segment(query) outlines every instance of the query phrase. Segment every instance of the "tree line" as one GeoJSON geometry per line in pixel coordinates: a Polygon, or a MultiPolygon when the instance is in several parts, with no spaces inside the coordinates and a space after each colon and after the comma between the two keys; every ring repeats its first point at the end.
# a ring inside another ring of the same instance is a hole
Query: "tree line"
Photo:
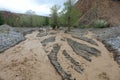
{"type": "Polygon", "coordinates": [[[49,17],[41,16],[30,14],[19,14],[13,13],[6,11],[1,11],[0,14],[0,25],[5,24],[7,24],[14,27],[36,27],[45,26],[49,24],[49,17]]]}
{"type": "Polygon", "coordinates": [[[75,4],[75,0],[67,0],[64,4],[64,8],[61,10],[59,5],[55,5],[51,7],[51,12],[50,17],[47,17],[35,15],[35,12],[34,12],[30,10],[29,9],[26,13],[28,14],[13,14],[9,12],[7,12],[3,14],[1,12],[0,17],[1,22],[0,24],[4,23],[12,26],[21,27],[34,27],[43,26],[50,25],[53,29],[58,28],[62,26],[63,27],[67,27],[69,32],[70,30],[70,28],[73,27],[77,27],[78,25],[78,21],[80,14],[78,10],[76,9],[75,4]]]}

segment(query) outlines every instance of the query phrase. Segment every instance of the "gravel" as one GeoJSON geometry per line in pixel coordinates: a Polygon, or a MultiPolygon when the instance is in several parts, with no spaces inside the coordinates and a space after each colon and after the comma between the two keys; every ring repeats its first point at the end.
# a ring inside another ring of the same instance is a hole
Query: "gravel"
{"type": "Polygon", "coordinates": [[[114,52],[114,59],[118,62],[116,63],[120,64],[120,36],[117,36],[119,37],[108,39],[106,40],[105,43],[110,49],[110,50],[114,52]]]}
{"type": "Polygon", "coordinates": [[[33,27],[26,28],[28,27],[15,27],[15,31],[18,32],[22,33],[24,35],[32,33],[34,31],[43,31],[43,29],[38,27],[32,28],[33,27]]]}
{"type": "Polygon", "coordinates": [[[88,31],[90,31],[94,33],[93,37],[104,43],[108,50],[112,51],[114,56],[114,61],[115,59],[118,63],[119,65],[120,63],[120,27],[112,27],[108,28],[100,28],[102,29],[98,28],[91,28],[87,29],[89,28],[85,29],[73,29],[70,33],[73,35],[77,35],[82,36],[88,33],[88,31]]]}
{"type": "Polygon", "coordinates": [[[46,46],[48,43],[56,41],[55,40],[55,36],[54,36],[47,38],[42,41],[41,42],[42,46],[46,46]]]}
{"type": "Polygon", "coordinates": [[[110,28],[97,29],[93,29],[92,32],[96,34],[93,36],[100,40],[102,41],[103,40],[107,40],[113,38],[115,38],[120,35],[120,27],[112,27],[110,28]]]}
{"type": "Polygon", "coordinates": [[[48,33],[44,32],[39,32],[37,35],[37,37],[43,37],[48,35],[48,33]]]}
{"type": "Polygon", "coordinates": [[[120,27],[110,27],[112,28],[107,28],[103,29],[93,30],[94,34],[95,33],[94,37],[95,37],[99,40],[103,42],[108,49],[109,50],[113,52],[114,60],[117,61],[118,64],[120,64],[120,27]]]}
{"type": "Polygon", "coordinates": [[[113,38],[106,40],[107,44],[113,45],[112,46],[113,49],[118,49],[116,50],[120,51],[120,36],[119,36],[115,38],[113,38]]]}
{"type": "Polygon", "coordinates": [[[0,53],[9,48],[15,45],[21,41],[23,41],[25,39],[22,33],[17,32],[11,27],[7,25],[4,25],[0,26],[0,53]]]}
{"type": "Polygon", "coordinates": [[[57,56],[60,49],[60,46],[57,44],[56,43],[48,56],[48,58],[49,58],[51,63],[55,68],[57,72],[61,75],[62,79],[63,80],[74,80],[72,79],[71,78],[71,74],[69,74],[66,72],[64,70],[58,61],[58,60],[57,56]]]}
{"type": "Polygon", "coordinates": [[[68,54],[66,50],[64,50],[62,54],[66,57],[64,58],[67,58],[72,64],[72,68],[76,71],[81,74],[82,73],[84,69],[79,63],[80,62],[78,62],[68,54]]]}
{"type": "Polygon", "coordinates": [[[80,28],[76,29],[72,29],[71,32],[68,32],[72,34],[72,35],[76,35],[81,36],[86,35],[89,31],[94,33],[95,35],[92,36],[94,37],[102,41],[102,40],[106,40],[111,38],[115,38],[120,35],[120,27],[111,27],[109,28],[92,28],[78,29],[80,28]]]}
{"type": "Polygon", "coordinates": [[[84,58],[89,61],[91,61],[91,57],[92,55],[96,56],[96,57],[100,55],[102,53],[100,51],[92,47],[85,45],[87,44],[82,44],[72,40],[72,39],[67,38],[67,40],[68,44],[72,47],[73,51],[78,55],[82,56],[84,58]]]}
{"type": "Polygon", "coordinates": [[[94,45],[98,46],[98,44],[93,40],[89,38],[81,36],[76,35],[72,35],[73,38],[79,39],[87,42],[94,45]]]}

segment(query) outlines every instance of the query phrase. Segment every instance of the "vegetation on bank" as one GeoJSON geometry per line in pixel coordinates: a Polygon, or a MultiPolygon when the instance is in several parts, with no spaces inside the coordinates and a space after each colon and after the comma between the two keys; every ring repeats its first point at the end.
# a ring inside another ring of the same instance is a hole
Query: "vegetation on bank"
{"type": "Polygon", "coordinates": [[[59,25],[59,13],[58,12],[60,8],[58,5],[54,5],[51,9],[51,13],[50,16],[51,16],[50,20],[50,24],[54,30],[57,26],[58,29],[59,25]]]}
{"type": "Polygon", "coordinates": [[[91,28],[89,27],[98,28],[102,28],[109,27],[109,23],[107,21],[98,19],[94,20],[91,21],[93,22],[88,25],[86,25],[85,26],[84,21],[82,25],[80,25],[79,20],[81,14],[80,13],[76,8],[75,4],[75,0],[68,0],[64,3],[64,7],[61,11],[61,9],[59,5],[55,5],[50,8],[51,10],[51,12],[50,17],[40,16],[36,15],[34,11],[30,10],[27,11],[26,14],[21,14],[13,13],[5,11],[0,11],[0,25],[3,24],[7,24],[14,27],[36,27],[51,26],[53,29],[61,27],[67,27],[67,30],[70,31],[72,27],[73,28],[91,28]]]}
{"type": "Polygon", "coordinates": [[[40,16],[33,14],[21,14],[13,13],[6,11],[1,11],[0,14],[0,23],[3,24],[7,24],[14,27],[37,27],[44,26],[49,24],[49,18],[44,16],[40,16]]]}
{"type": "Polygon", "coordinates": [[[105,28],[109,27],[109,23],[105,20],[99,19],[97,19],[93,21],[92,24],[88,25],[79,25],[79,28],[105,28]]]}

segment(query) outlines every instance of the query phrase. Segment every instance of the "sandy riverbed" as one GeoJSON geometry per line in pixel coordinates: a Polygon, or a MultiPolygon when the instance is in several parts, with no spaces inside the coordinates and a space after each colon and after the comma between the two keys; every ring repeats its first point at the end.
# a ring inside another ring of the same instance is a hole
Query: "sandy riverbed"
{"type": "MultiPolygon", "coordinates": [[[[40,42],[41,41],[44,39],[49,37],[49,35],[44,37],[37,37],[35,36],[39,33],[36,31],[32,33],[27,35],[26,36],[26,40],[11,48],[0,54],[0,80],[61,80],[61,77],[50,62],[50,61],[47,55],[48,55],[52,48],[53,44],[57,43],[62,46],[61,47],[58,56],[58,60],[62,67],[65,71],[72,75],[72,77],[76,80],[120,80],[120,66],[113,60],[112,53],[111,53],[106,49],[102,43],[94,39],[93,40],[99,45],[97,46],[93,45],[81,40],[76,39],[72,37],[71,36],[70,34],[66,34],[61,31],[56,33],[56,38],[55,42],[52,42],[50,43],[45,47],[44,48],[40,42]],[[84,59],[81,57],[75,54],[71,47],[70,47],[66,41],[62,41],[60,40],[64,37],[70,38],[80,43],[83,43],[96,48],[97,49],[101,51],[101,56],[97,57],[92,56],[92,62],[89,62],[84,59]],[[72,69],[70,61],[65,58],[62,54],[62,51],[65,50],[78,62],[82,64],[82,66],[84,69],[83,73],[81,74],[72,69]],[[47,53],[45,51],[46,49],[47,53]]],[[[84,36],[91,38],[92,38],[91,36],[92,34],[90,33],[84,36]]]]}

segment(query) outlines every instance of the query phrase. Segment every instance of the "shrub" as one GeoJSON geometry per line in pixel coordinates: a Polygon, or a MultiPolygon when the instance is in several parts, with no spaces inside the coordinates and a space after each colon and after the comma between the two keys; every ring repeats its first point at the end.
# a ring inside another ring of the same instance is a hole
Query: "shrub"
{"type": "Polygon", "coordinates": [[[109,26],[108,22],[104,20],[95,20],[93,24],[93,27],[96,28],[105,28],[109,26]]]}

